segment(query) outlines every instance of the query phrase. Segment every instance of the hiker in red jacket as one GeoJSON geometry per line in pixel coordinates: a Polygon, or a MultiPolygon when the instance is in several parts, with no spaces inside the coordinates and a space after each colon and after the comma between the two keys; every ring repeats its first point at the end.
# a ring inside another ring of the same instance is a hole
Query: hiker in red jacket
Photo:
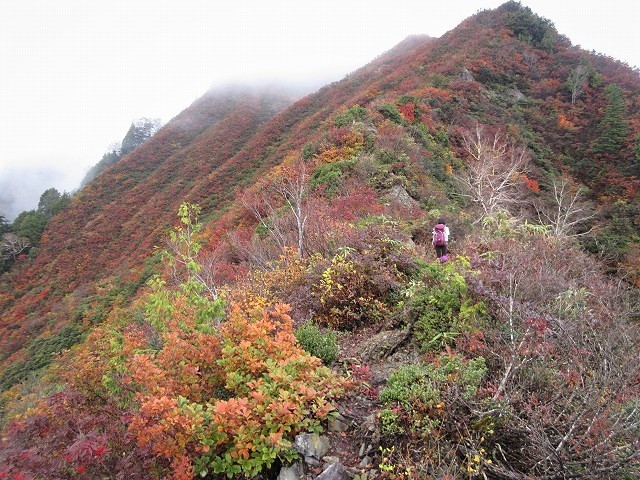
{"type": "Polygon", "coordinates": [[[447,246],[449,235],[449,229],[446,225],[444,219],[440,218],[435,226],[434,226],[432,234],[433,237],[432,242],[435,248],[437,258],[442,262],[447,261],[447,246]]]}

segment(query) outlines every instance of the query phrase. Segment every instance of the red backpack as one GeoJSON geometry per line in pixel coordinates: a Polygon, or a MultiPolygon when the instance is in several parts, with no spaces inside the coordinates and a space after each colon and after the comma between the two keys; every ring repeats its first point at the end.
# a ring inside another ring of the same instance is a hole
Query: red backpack
{"type": "Polygon", "coordinates": [[[445,246],[447,245],[445,233],[445,224],[438,224],[434,226],[433,245],[436,246],[445,246]]]}

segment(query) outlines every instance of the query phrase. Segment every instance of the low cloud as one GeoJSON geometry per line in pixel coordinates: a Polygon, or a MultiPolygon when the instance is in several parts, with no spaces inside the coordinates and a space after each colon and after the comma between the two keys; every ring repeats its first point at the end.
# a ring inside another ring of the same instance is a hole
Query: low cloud
{"type": "Polygon", "coordinates": [[[13,221],[17,215],[24,211],[36,209],[41,195],[46,190],[53,187],[58,189],[61,193],[75,188],[78,180],[69,181],[68,174],[64,169],[53,166],[45,166],[35,169],[31,166],[15,166],[0,167],[0,213],[9,221],[13,221]]]}

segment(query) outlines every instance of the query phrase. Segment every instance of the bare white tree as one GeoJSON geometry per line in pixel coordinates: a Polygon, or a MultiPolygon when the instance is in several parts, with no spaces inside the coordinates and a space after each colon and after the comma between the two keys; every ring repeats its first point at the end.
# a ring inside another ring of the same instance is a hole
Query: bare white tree
{"type": "Polygon", "coordinates": [[[296,163],[291,166],[283,167],[280,176],[269,182],[265,183],[258,194],[244,197],[241,201],[246,209],[251,212],[281,250],[292,245],[290,232],[293,227],[295,238],[294,240],[299,259],[304,255],[306,230],[309,217],[309,211],[307,199],[309,191],[309,178],[306,163],[300,158],[296,163]],[[290,215],[285,215],[282,211],[282,201],[290,215]]]}
{"type": "Polygon", "coordinates": [[[524,146],[517,146],[510,142],[499,133],[488,135],[484,133],[482,127],[478,125],[473,132],[469,132],[463,136],[463,144],[469,156],[467,168],[457,173],[455,178],[462,190],[462,195],[479,207],[480,215],[474,223],[480,222],[483,218],[491,215],[501,210],[507,211],[520,201],[522,180],[522,175],[526,170],[530,157],[524,146]]]}
{"type": "Polygon", "coordinates": [[[585,66],[581,64],[576,67],[571,73],[567,80],[566,84],[570,90],[572,95],[571,99],[571,103],[574,104],[579,96],[583,94],[587,80],[589,76],[589,71],[585,66]]]}
{"type": "Polygon", "coordinates": [[[254,238],[247,239],[239,231],[233,231],[231,232],[227,232],[227,240],[231,246],[240,256],[258,266],[261,268],[266,268],[269,261],[274,258],[273,249],[258,239],[254,238]]]}
{"type": "Polygon", "coordinates": [[[298,258],[302,258],[304,250],[304,241],[308,217],[308,212],[306,198],[308,194],[309,184],[309,178],[306,165],[303,160],[299,160],[293,167],[286,169],[280,179],[274,183],[273,188],[284,200],[289,210],[292,214],[295,220],[297,239],[298,258]]]}
{"type": "Polygon", "coordinates": [[[2,240],[0,245],[3,259],[7,260],[11,259],[15,260],[19,255],[27,250],[31,245],[29,239],[25,237],[20,237],[12,233],[5,233],[0,240],[2,240]]]}
{"type": "Polygon", "coordinates": [[[545,224],[550,226],[552,235],[559,238],[575,237],[590,233],[591,229],[581,232],[577,232],[578,227],[594,217],[595,213],[593,209],[587,202],[582,199],[584,187],[572,188],[571,184],[565,177],[558,179],[554,179],[552,185],[553,203],[549,206],[544,206],[536,205],[536,209],[541,223],[545,224]]]}

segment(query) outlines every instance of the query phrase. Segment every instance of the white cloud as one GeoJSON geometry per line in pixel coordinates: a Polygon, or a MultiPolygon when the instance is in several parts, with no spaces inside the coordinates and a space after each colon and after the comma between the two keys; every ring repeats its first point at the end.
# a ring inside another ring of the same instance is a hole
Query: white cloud
{"type": "MultiPolygon", "coordinates": [[[[379,1],[361,0],[141,0],[1,0],[0,5],[0,168],[0,184],[12,183],[6,166],[19,165],[27,169],[53,168],[72,172],[67,178],[81,178],[83,172],[100,159],[110,143],[121,140],[133,119],[143,116],[169,120],[214,84],[239,79],[284,78],[298,82],[315,81],[315,86],[339,79],[387,50],[412,33],[440,36],[479,10],[498,7],[502,0],[458,0],[440,1],[414,0],[379,1]]],[[[587,49],[593,49],[640,66],[639,35],[635,26],[639,18],[636,0],[611,0],[604,2],[577,0],[524,0],[533,11],[552,20],[560,32],[587,49]]],[[[35,204],[42,191],[35,191],[35,204]]]]}

